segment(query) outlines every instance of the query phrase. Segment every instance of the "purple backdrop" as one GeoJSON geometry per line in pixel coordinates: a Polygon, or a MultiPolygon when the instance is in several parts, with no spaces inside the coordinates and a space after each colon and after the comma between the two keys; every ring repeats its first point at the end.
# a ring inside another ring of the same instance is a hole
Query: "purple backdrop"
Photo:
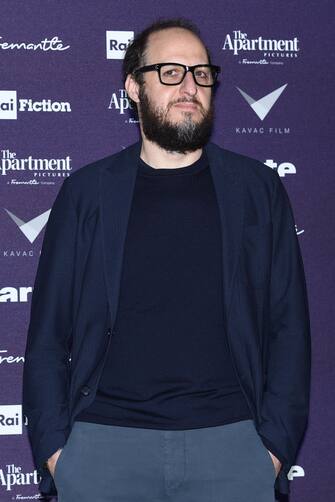
{"type": "Polygon", "coordinates": [[[295,466],[291,469],[291,502],[333,501],[335,485],[331,468],[334,464],[334,398],[330,391],[335,382],[334,359],[334,338],[329,327],[332,323],[331,300],[334,289],[333,271],[329,266],[334,255],[334,234],[329,231],[334,221],[332,207],[334,192],[333,158],[329,138],[335,126],[330,108],[333,96],[326,76],[333,75],[334,47],[331,43],[333,5],[326,1],[309,7],[305,2],[280,2],[273,0],[250,2],[239,0],[218,1],[208,0],[165,1],[161,6],[157,1],[101,0],[95,4],[86,0],[28,1],[2,0],[0,6],[0,87],[1,271],[0,300],[2,315],[0,345],[0,501],[38,499],[37,478],[20,409],[23,359],[29,315],[31,293],[48,214],[63,179],[84,164],[115,152],[138,139],[138,127],[131,115],[121,76],[122,52],[129,39],[158,16],[185,16],[197,23],[213,55],[213,62],[222,66],[221,82],[216,95],[216,122],[213,141],[229,149],[257,158],[279,172],[291,199],[304,262],[309,296],[313,349],[311,404],[309,426],[295,466]]]}

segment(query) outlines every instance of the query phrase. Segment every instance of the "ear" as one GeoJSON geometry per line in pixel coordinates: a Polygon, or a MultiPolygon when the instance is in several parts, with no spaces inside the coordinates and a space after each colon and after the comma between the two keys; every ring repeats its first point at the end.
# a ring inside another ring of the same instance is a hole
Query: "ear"
{"type": "Polygon", "coordinates": [[[128,95],[134,102],[139,103],[139,96],[138,98],[139,90],[139,85],[131,74],[128,74],[125,83],[125,88],[128,95]]]}

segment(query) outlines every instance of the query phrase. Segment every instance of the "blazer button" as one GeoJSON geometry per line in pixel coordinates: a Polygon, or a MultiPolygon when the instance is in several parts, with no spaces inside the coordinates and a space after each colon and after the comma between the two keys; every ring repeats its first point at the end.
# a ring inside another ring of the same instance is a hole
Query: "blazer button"
{"type": "Polygon", "coordinates": [[[81,393],[82,395],[86,397],[90,394],[90,388],[88,386],[84,386],[83,388],[82,386],[81,393]]]}

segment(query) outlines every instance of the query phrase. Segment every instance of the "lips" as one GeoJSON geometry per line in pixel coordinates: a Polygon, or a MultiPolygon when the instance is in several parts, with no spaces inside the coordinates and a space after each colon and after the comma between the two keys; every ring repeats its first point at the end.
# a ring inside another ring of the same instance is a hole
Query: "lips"
{"type": "Polygon", "coordinates": [[[193,103],[181,102],[183,103],[177,103],[175,106],[182,108],[188,109],[191,110],[195,110],[197,108],[197,104],[193,103]]]}

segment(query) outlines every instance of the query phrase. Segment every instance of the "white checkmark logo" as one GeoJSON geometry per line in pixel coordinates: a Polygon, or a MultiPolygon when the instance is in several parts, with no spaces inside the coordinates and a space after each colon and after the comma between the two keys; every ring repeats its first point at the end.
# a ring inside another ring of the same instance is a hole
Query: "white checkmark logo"
{"type": "Polygon", "coordinates": [[[36,217],[26,222],[22,220],[5,208],[4,208],[7,213],[10,217],[16,224],[28,240],[33,243],[40,233],[46,224],[50,213],[51,209],[48,210],[36,217]]]}
{"type": "Polygon", "coordinates": [[[246,93],[241,89],[237,87],[237,88],[242,95],[250,106],[261,120],[265,118],[272,108],[288,84],[286,84],[257,100],[254,99],[246,93]]]}

